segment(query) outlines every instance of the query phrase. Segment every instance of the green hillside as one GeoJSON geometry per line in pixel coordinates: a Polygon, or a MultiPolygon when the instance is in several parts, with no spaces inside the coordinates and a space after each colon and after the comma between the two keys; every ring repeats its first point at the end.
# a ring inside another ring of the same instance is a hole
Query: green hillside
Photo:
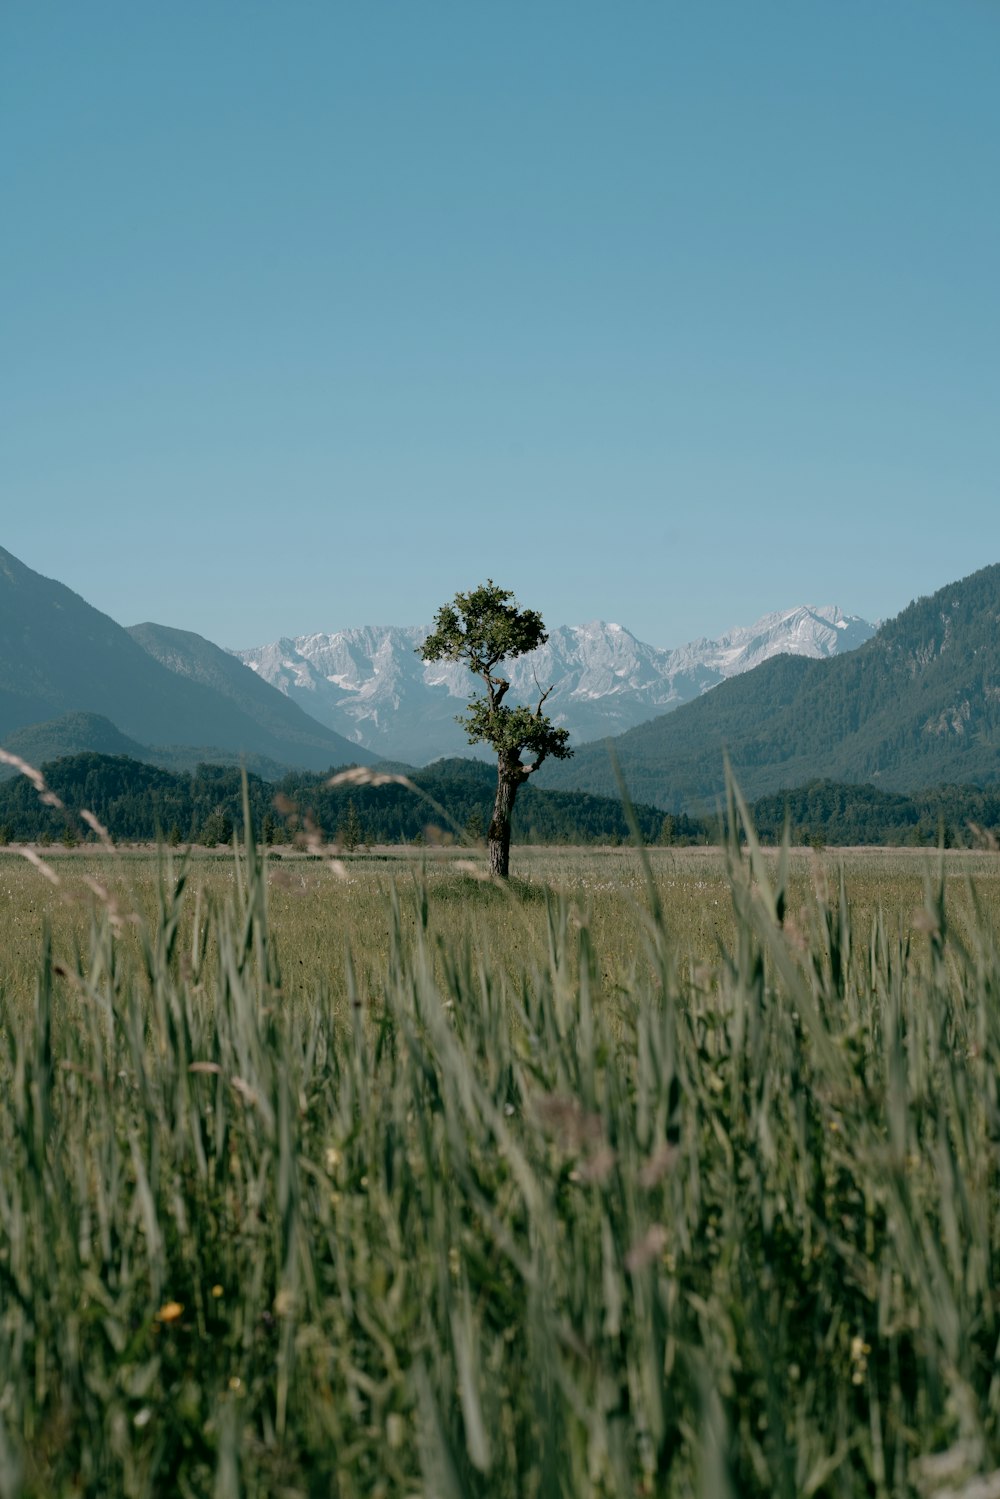
{"type": "MultiPolygon", "coordinates": [[[[873,782],[887,790],[909,791],[944,782],[984,784],[1000,778],[1000,565],[993,565],[912,604],[855,652],[821,661],[781,656],[718,686],[703,697],[611,741],[632,796],[672,810],[712,809],[723,788],[723,754],[727,750],[744,794],[753,799],[821,777],[846,782],[873,782]]],[[[545,786],[612,794],[616,784],[606,743],[579,746],[573,760],[544,767],[538,778],[545,786]]]]}
{"type": "MultiPolygon", "coordinates": [[[[112,722],[101,715],[83,712],[72,712],[49,721],[26,726],[7,735],[2,746],[34,766],[63,757],[89,752],[112,756],[129,756],[137,760],[150,760],[151,756],[146,747],[120,732],[112,722]]],[[[15,774],[14,768],[0,766],[0,776],[15,774]]]]}

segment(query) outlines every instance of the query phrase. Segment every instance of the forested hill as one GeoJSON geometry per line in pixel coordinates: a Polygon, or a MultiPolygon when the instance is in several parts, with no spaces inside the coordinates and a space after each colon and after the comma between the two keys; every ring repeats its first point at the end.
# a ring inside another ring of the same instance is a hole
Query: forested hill
{"type": "MultiPolygon", "coordinates": [[[[822,777],[845,782],[873,782],[888,790],[909,791],[945,782],[983,784],[1000,779],[1000,565],[993,565],[912,604],[855,652],[821,661],[782,656],[715,688],[702,698],[611,741],[632,796],[673,810],[710,810],[724,787],[723,756],[726,749],[745,794],[752,799],[822,777]]],[[[545,786],[613,794],[615,782],[606,744],[578,746],[574,759],[544,767],[539,778],[545,786]]]]}
{"type": "MultiPolygon", "coordinates": [[[[145,840],[160,836],[178,841],[225,842],[242,820],[242,772],[229,766],[202,765],[193,773],[176,774],[126,757],[87,753],[62,758],[42,767],[48,783],[66,805],[69,814],[43,806],[30,782],[22,776],[0,784],[0,837],[5,841],[85,837],[78,815],[81,807],[92,811],[118,840],[145,840]]],[[[400,784],[328,788],[327,777],[305,772],[291,774],[275,784],[248,776],[252,812],[257,828],[277,842],[292,836],[307,823],[331,841],[349,829],[354,842],[376,843],[484,836],[488,824],[496,783],[496,771],[480,762],[461,759],[441,762],[410,774],[417,793],[400,784]]],[[[516,841],[574,843],[624,841],[630,833],[620,802],[583,793],[541,792],[528,785],[519,794],[513,818],[516,841]]],[[[645,840],[655,842],[663,831],[663,814],[656,808],[639,806],[635,811],[645,840]]],[[[695,837],[701,830],[684,818],[671,825],[672,837],[695,837]]]]}

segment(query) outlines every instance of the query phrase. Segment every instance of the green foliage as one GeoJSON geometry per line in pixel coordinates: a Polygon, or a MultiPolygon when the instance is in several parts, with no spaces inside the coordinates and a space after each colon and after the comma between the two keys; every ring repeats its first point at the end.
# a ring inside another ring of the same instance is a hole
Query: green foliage
{"type": "Polygon", "coordinates": [[[563,760],[574,753],[568,746],[569,730],[552,726],[548,718],[522,705],[513,707],[479,698],[470,702],[470,712],[457,719],[466,730],[470,743],[486,742],[504,759],[515,760],[525,750],[540,764],[547,756],[563,760]]]}
{"type": "Polygon", "coordinates": [[[485,584],[467,593],[457,593],[453,603],[443,606],[436,615],[433,630],[420,649],[423,659],[429,661],[446,660],[465,663],[473,673],[486,677],[504,660],[525,654],[546,642],[548,638],[539,612],[519,608],[511,591],[502,589],[489,580],[485,584]]]}
{"type": "Polygon", "coordinates": [[[215,807],[205,820],[199,832],[198,841],[208,847],[214,847],[220,844],[228,844],[232,838],[234,829],[233,820],[224,806],[215,807]]]}

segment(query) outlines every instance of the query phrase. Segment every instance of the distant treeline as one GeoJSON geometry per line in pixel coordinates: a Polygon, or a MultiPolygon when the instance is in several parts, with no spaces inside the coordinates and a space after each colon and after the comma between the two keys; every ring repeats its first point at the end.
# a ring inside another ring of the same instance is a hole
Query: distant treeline
{"type": "Polygon", "coordinates": [[[869,784],[853,785],[818,779],[798,788],[758,799],[753,805],[753,816],[759,834],[768,841],[780,841],[787,818],[793,843],[823,842],[832,845],[934,846],[943,841],[945,847],[974,846],[1000,834],[1000,786],[946,785],[907,795],[882,791],[869,784]]]}
{"type": "MultiPolygon", "coordinates": [[[[116,841],[164,840],[171,843],[225,844],[243,824],[242,773],[233,767],[202,764],[193,773],[174,773],[126,757],[86,753],[58,759],[42,767],[47,782],[65,805],[65,811],[44,805],[25,776],[0,783],[0,843],[30,841],[75,843],[95,836],[79,814],[85,808],[94,813],[116,841]]],[[[406,774],[416,791],[403,784],[328,786],[329,776],[298,771],[275,783],[247,775],[250,809],[258,835],[270,843],[284,844],[307,832],[352,849],[372,844],[476,840],[486,837],[496,773],[484,762],[453,758],[406,774]]],[[[909,796],[881,791],[872,786],[819,781],[757,800],[751,811],[762,842],[780,842],[787,824],[793,844],[969,846],[1000,837],[1000,787],[944,786],[909,796]]],[[[520,791],[514,813],[514,839],[523,843],[615,843],[629,840],[629,823],[619,800],[584,793],[539,790],[529,783],[520,791]]],[[[680,845],[721,841],[723,819],[699,820],[640,804],[633,812],[645,844],[680,845]]]]}
{"type": "MultiPolygon", "coordinates": [[[[163,839],[173,844],[195,842],[210,845],[228,841],[243,822],[242,775],[237,768],[203,764],[192,773],[173,773],[126,757],[84,753],[55,760],[42,767],[47,783],[65,805],[65,811],[43,805],[30,781],[22,776],[0,784],[0,841],[80,841],[94,836],[78,815],[84,807],[97,817],[117,842],[163,839]]],[[[476,839],[486,836],[495,786],[495,772],[484,762],[454,759],[406,773],[417,792],[399,783],[328,787],[329,776],[297,771],[272,784],[250,773],[247,778],[251,814],[259,835],[279,845],[305,832],[355,848],[368,844],[476,839]]],[[[620,801],[583,793],[540,791],[528,784],[519,794],[513,824],[515,841],[530,843],[623,842],[631,835],[620,801]]],[[[644,840],[653,844],[664,835],[664,814],[658,808],[639,806],[634,811],[644,840]]],[[[675,841],[703,839],[705,830],[688,818],[666,818],[668,836],[675,841]]]]}

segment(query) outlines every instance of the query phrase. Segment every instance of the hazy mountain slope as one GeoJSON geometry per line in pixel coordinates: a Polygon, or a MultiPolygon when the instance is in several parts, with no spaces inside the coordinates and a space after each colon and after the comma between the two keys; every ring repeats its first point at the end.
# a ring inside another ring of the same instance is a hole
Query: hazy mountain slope
{"type": "Polygon", "coordinates": [[[159,663],[121,627],[59,582],[46,579],[0,548],[0,743],[16,730],[78,712],[102,715],[130,738],[144,745],[218,746],[232,753],[245,752],[268,757],[276,763],[322,769],[360,756],[318,727],[313,745],[266,728],[209,685],[187,679],[159,663]]]}
{"type": "MultiPolygon", "coordinates": [[[[595,621],[579,626],[554,628],[545,646],[510,665],[511,701],[534,702],[541,686],[555,685],[546,707],[555,724],[569,728],[576,741],[617,734],[698,695],[781,650],[822,657],[855,647],[872,634],[871,625],[832,606],[820,609],[799,608],[766,615],[751,627],[736,629],[714,641],[700,640],[670,652],[645,644],[620,625],[595,621]]],[[[463,733],[454,721],[475,685],[464,667],[422,662],[418,653],[427,627],[370,627],[285,639],[236,654],[260,676],[300,703],[308,712],[350,738],[389,756],[424,761],[448,754],[470,753],[463,733]]]]}
{"type": "Polygon", "coordinates": [[[148,657],[117,624],[63,585],[34,572],[0,548],[0,734],[72,711],[90,711],[115,719],[118,709],[131,703],[131,713],[120,717],[126,732],[139,739],[153,737],[166,740],[178,705],[174,700],[169,676],[160,669],[150,674],[148,657]],[[166,702],[158,696],[158,687],[166,691],[166,702]]]}
{"type": "MultiPolygon", "coordinates": [[[[756,797],[818,777],[854,782],[873,780],[888,788],[907,791],[943,781],[983,783],[1000,777],[1000,566],[992,566],[913,604],[855,652],[822,661],[778,657],[721,686],[703,698],[620,736],[613,745],[632,795],[672,809],[710,804],[723,788],[722,759],[726,747],[746,795],[756,797]]],[[[581,746],[573,760],[543,768],[542,784],[607,792],[615,786],[605,745],[581,746]]]]}
{"type": "MultiPolygon", "coordinates": [[[[192,771],[200,764],[243,766],[250,772],[268,781],[277,781],[297,767],[253,751],[239,751],[211,745],[148,746],[123,735],[108,719],[100,715],[78,712],[16,730],[4,739],[3,746],[35,767],[56,759],[87,753],[129,757],[145,764],[178,772],[192,771]]],[[[0,779],[17,774],[16,770],[0,762],[0,779]]]]}
{"type": "Polygon", "coordinates": [[[148,622],[128,627],[128,634],[157,661],[173,673],[208,688],[231,703],[278,743],[301,750],[301,757],[284,752],[285,761],[304,763],[303,755],[314,756],[323,769],[334,763],[371,763],[378,757],[322,724],[227,651],[195,633],[148,622]]]}

